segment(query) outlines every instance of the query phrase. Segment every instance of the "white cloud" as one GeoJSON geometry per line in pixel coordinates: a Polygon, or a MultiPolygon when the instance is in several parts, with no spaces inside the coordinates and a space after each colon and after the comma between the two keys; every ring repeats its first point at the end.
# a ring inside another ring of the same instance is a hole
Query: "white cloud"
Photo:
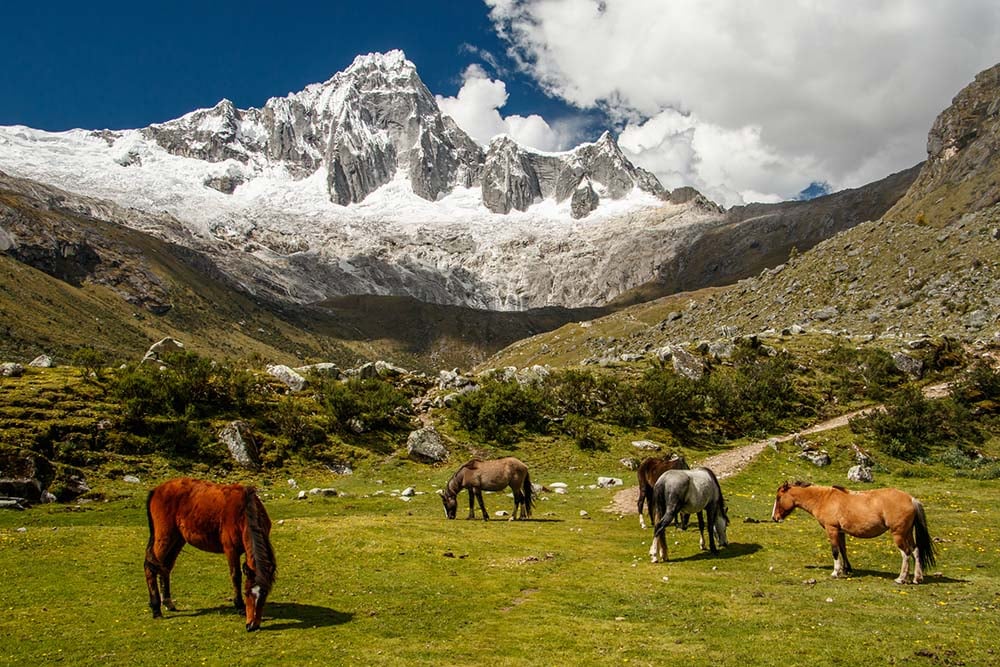
{"type": "Polygon", "coordinates": [[[499,110],[507,103],[508,95],[504,81],[490,79],[481,66],[472,64],[463,73],[463,85],[455,97],[437,96],[437,102],[443,113],[448,115],[477,142],[483,145],[488,144],[491,138],[500,134],[507,134],[522,145],[545,151],[559,150],[562,146],[562,134],[549,125],[541,116],[534,114],[528,116],[512,115],[504,117],[499,110]]]}
{"type": "Polygon", "coordinates": [[[934,118],[977,72],[995,63],[1000,51],[1000,4],[993,0],[843,0],[839,2],[739,0],[486,0],[494,26],[510,46],[509,55],[548,92],[580,108],[601,107],[615,119],[631,120],[625,131],[636,159],[666,181],[686,179],[710,192],[752,196],[793,195],[814,180],[826,180],[838,188],[857,186],[923,160],[926,135],[934,118]]]}

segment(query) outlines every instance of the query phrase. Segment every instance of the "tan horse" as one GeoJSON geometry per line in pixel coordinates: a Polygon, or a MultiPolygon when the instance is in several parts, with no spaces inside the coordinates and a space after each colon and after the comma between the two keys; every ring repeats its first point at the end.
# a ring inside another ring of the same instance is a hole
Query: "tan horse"
{"type": "Polygon", "coordinates": [[[275,580],[276,562],[269,536],[271,523],[266,511],[254,488],[236,484],[224,485],[188,478],[176,478],[163,483],[148,494],[147,513],[150,534],[145,557],[145,574],[149,591],[149,605],[155,618],[161,617],[161,591],[157,584],[157,578],[162,586],[162,603],[171,611],[176,611],[170,590],[170,575],[182,547],[187,543],[199,549],[214,553],[224,553],[229,565],[236,609],[246,615],[246,631],[258,630],[262,619],[264,604],[275,580]],[[245,590],[241,592],[241,574],[246,574],[245,590]],[[244,553],[246,558],[241,571],[240,558],[244,553]]]}
{"type": "MultiPolygon", "coordinates": [[[[674,455],[669,457],[661,458],[650,457],[643,460],[637,470],[637,474],[639,490],[638,503],[638,511],[641,529],[647,529],[644,519],[643,508],[645,502],[649,514],[651,525],[655,523],[653,500],[653,493],[655,484],[664,471],[675,469],[680,470],[690,469],[684,457],[674,455]]],[[[685,517],[683,522],[686,528],[687,520],[687,515],[682,515],[685,517]]]]}
{"type": "Polygon", "coordinates": [[[474,519],[474,496],[478,501],[483,519],[488,521],[489,517],[484,505],[482,491],[500,491],[509,486],[513,492],[515,505],[511,520],[517,518],[530,518],[533,504],[533,491],[527,467],[523,462],[512,456],[500,459],[486,460],[472,459],[459,468],[449,481],[441,494],[447,519],[454,519],[457,511],[457,496],[463,488],[468,490],[470,511],[467,519],[474,519]],[[517,514],[520,506],[520,517],[517,514]]]}
{"type": "Polygon", "coordinates": [[[909,556],[914,558],[913,584],[920,583],[924,577],[923,568],[935,564],[934,550],[922,504],[907,493],[894,488],[885,488],[862,492],[851,491],[839,486],[814,486],[806,482],[784,483],[778,488],[772,515],[774,521],[781,521],[796,508],[801,508],[817,519],[826,532],[831,545],[834,562],[833,578],[852,572],[846,553],[846,535],[862,538],[874,538],[889,530],[902,556],[901,572],[895,583],[906,584],[909,571],[909,556]]]}

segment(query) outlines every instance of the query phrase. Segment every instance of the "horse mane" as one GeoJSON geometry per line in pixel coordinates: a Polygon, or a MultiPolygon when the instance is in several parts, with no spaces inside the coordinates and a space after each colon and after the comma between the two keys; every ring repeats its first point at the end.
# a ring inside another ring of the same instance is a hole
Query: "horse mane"
{"type": "Polygon", "coordinates": [[[470,470],[475,469],[482,460],[478,458],[473,458],[461,465],[451,477],[445,487],[445,492],[452,497],[457,497],[461,487],[457,489],[453,487],[463,470],[470,470]]]}
{"type": "Polygon", "coordinates": [[[797,480],[791,485],[794,486],[803,488],[812,486],[812,483],[807,481],[797,480]]]}
{"type": "Polygon", "coordinates": [[[709,475],[716,487],[719,495],[719,502],[721,511],[724,516],[728,517],[726,505],[721,486],[715,473],[710,468],[702,467],[709,475]]]}
{"type": "Polygon", "coordinates": [[[839,485],[832,485],[832,488],[838,491],[846,493],[850,493],[850,491],[844,487],[839,485]]]}
{"type": "Polygon", "coordinates": [[[246,486],[244,503],[247,526],[247,532],[250,538],[250,547],[254,563],[255,583],[261,586],[262,590],[268,591],[272,588],[276,575],[276,561],[274,551],[268,535],[270,528],[270,521],[262,502],[259,498],[255,488],[246,486]]]}

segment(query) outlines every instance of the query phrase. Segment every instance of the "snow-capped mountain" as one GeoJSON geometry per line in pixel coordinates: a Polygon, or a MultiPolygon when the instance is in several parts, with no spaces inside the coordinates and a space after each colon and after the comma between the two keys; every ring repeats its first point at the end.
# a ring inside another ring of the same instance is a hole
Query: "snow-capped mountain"
{"type": "Polygon", "coordinates": [[[265,103],[262,108],[241,110],[228,101],[140,130],[44,132],[20,126],[0,128],[0,170],[92,198],[112,200],[122,223],[213,254],[221,266],[250,290],[301,303],[350,293],[407,294],[429,301],[496,309],[518,309],[548,305],[597,305],[651,279],[679,242],[702,224],[718,220],[718,210],[699,197],[671,199],[653,175],[629,163],[610,134],[562,153],[542,153],[523,148],[508,137],[497,137],[484,150],[441,110],[402,51],[359,56],[350,67],[325,82],[265,103]]]}

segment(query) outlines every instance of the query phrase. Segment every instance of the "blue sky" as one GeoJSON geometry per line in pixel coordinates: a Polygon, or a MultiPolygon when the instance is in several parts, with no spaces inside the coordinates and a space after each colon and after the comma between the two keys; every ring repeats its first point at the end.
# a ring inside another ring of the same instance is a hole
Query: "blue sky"
{"type": "Polygon", "coordinates": [[[723,205],[790,199],[816,181],[837,189],[860,186],[923,160],[927,133],[935,118],[976,74],[1000,60],[1000,2],[990,0],[842,0],[826,3],[802,0],[488,0],[275,3],[252,0],[96,1],[87,4],[57,0],[37,3],[8,2],[0,14],[0,125],[22,124],[46,130],[135,128],[167,120],[227,98],[243,109],[324,80],[349,65],[356,55],[402,48],[445,111],[480,143],[503,131],[524,144],[548,151],[565,148],[612,128],[629,159],[654,173],[668,189],[690,184],[723,205]]]}
{"type": "Polygon", "coordinates": [[[454,96],[462,83],[462,71],[472,63],[481,63],[493,77],[497,73],[468,46],[488,51],[504,69],[509,96],[504,112],[556,117],[578,113],[559,100],[545,95],[530,78],[516,71],[504,54],[505,49],[487,16],[488,6],[476,0],[403,2],[391,1],[290,3],[213,0],[204,1],[130,2],[70,2],[8,3],[2,13],[6,25],[0,51],[0,125],[22,124],[45,130],[134,128],[175,118],[195,108],[212,106],[225,96],[241,108],[261,106],[270,97],[281,96],[327,78],[349,65],[356,55],[399,48],[413,61],[426,85],[435,94],[454,96]]]}

